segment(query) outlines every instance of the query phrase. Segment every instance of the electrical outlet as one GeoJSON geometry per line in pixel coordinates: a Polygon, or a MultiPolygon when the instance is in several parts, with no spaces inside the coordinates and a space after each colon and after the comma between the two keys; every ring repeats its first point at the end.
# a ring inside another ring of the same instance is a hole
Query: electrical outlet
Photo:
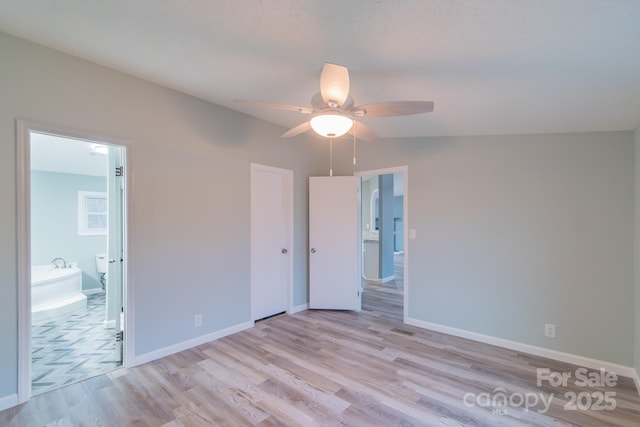
{"type": "Polygon", "coordinates": [[[556,338],[556,325],[554,324],[545,324],[545,336],[548,337],[552,338],[556,338]]]}
{"type": "Polygon", "coordinates": [[[202,326],[202,314],[196,314],[194,317],[194,325],[195,327],[199,327],[202,326]]]}

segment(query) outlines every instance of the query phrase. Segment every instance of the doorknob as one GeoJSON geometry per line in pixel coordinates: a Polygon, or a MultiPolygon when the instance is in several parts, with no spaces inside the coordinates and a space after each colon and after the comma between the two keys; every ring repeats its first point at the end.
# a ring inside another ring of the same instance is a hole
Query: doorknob
{"type": "Polygon", "coordinates": [[[312,253],[316,253],[316,249],[315,248],[311,248],[310,252],[312,253]]]}
{"type": "Polygon", "coordinates": [[[287,254],[288,252],[289,251],[285,248],[284,247],[281,251],[282,254],[287,254]]]}
{"type": "Polygon", "coordinates": [[[117,261],[114,259],[109,259],[109,263],[114,263],[117,261]]]}

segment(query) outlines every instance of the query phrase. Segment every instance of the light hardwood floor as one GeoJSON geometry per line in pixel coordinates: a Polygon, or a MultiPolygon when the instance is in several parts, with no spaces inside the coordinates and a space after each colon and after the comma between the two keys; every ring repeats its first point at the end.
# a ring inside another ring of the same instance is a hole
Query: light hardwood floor
{"type": "Polygon", "coordinates": [[[375,311],[375,303],[391,304],[389,293],[377,296],[374,288],[365,292],[363,312],[309,311],[264,320],[249,330],[131,369],[123,369],[37,396],[27,403],[0,413],[0,426],[165,426],[169,427],[222,425],[233,426],[251,425],[266,426],[300,425],[388,426],[397,425],[459,426],[512,426],[531,425],[554,426],[640,426],[640,399],[630,379],[619,378],[615,387],[580,388],[571,383],[566,387],[536,386],[536,368],[548,368],[555,372],[576,372],[574,366],[405,325],[388,317],[389,313],[375,311]],[[510,396],[554,395],[550,408],[544,414],[542,402],[526,411],[522,407],[496,408],[479,406],[473,396],[494,395],[503,391],[510,396]],[[573,392],[615,392],[616,409],[612,411],[563,410],[568,400],[564,393],[573,392]]]}

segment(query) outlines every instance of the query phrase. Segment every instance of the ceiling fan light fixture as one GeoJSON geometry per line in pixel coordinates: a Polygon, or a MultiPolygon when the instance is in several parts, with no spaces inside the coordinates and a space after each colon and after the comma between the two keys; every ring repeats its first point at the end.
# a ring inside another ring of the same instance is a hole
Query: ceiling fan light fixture
{"type": "Polygon", "coordinates": [[[318,134],[325,137],[339,137],[347,133],[353,127],[353,120],[345,116],[337,114],[324,114],[313,117],[310,122],[312,129],[318,134]]]}

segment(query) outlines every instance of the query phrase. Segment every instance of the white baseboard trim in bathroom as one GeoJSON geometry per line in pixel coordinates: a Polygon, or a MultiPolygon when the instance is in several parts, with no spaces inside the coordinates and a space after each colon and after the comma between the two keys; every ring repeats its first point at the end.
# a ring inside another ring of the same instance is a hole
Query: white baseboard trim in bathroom
{"type": "Polygon", "coordinates": [[[290,310],[289,314],[294,314],[303,311],[308,310],[310,304],[306,303],[294,307],[290,310]]]}
{"type": "Polygon", "coordinates": [[[527,353],[542,357],[593,369],[604,369],[608,372],[612,372],[618,375],[633,378],[638,377],[635,369],[631,367],[608,362],[568,353],[504,339],[434,323],[411,318],[407,318],[405,323],[422,328],[446,334],[460,337],[520,352],[527,353]]]}
{"type": "Polygon", "coordinates": [[[253,327],[255,322],[250,321],[232,326],[228,328],[204,335],[147,353],[135,357],[131,366],[136,366],[156,360],[169,355],[195,347],[218,339],[253,327]]]}
{"type": "Polygon", "coordinates": [[[82,292],[86,295],[90,295],[94,294],[101,293],[103,292],[101,287],[97,287],[97,288],[84,289],[82,292]]]}
{"type": "Polygon", "coordinates": [[[18,395],[16,394],[13,394],[0,398],[0,411],[16,406],[18,403],[18,395]]]}

